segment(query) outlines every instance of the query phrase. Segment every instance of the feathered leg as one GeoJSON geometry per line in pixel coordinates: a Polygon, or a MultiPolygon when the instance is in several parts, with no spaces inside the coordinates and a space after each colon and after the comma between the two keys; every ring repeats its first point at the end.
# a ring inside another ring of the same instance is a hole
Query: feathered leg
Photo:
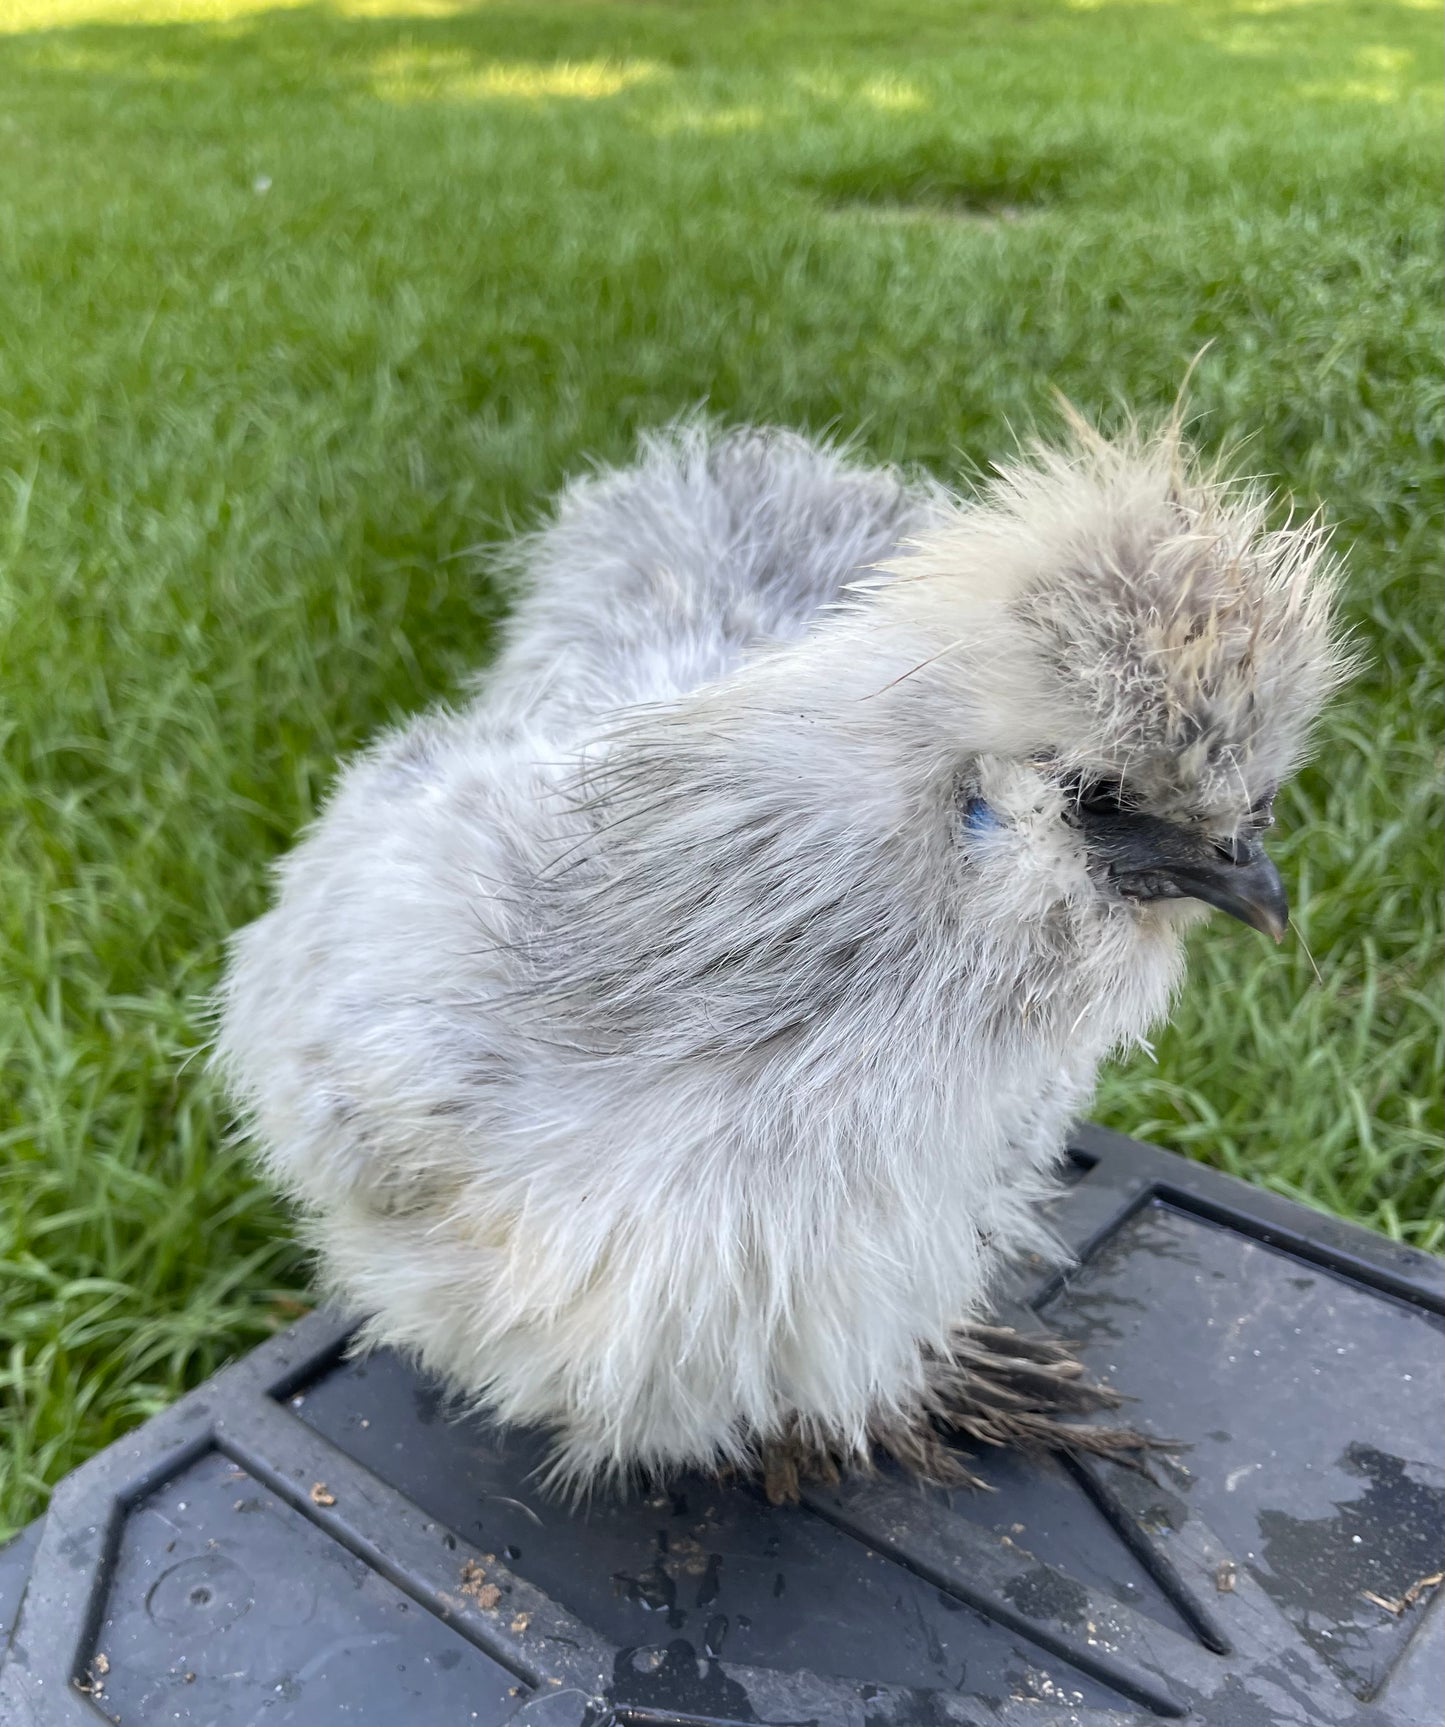
{"type": "MultiPolygon", "coordinates": [[[[913,1411],[876,1421],[869,1433],[873,1451],[888,1456],[920,1480],[940,1486],[987,1488],[949,1441],[950,1437],[1034,1453],[1090,1454],[1135,1463],[1142,1453],[1171,1446],[1124,1425],[1075,1425],[1064,1418],[1119,1407],[1122,1395],[1089,1377],[1065,1344],[1048,1335],[1028,1335],[1004,1326],[972,1325],[957,1328],[947,1352],[928,1355],[925,1395],[913,1411]]],[[[837,1482],[844,1467],[870,1466],[871,1458],[846,1457],[813,1436],[796,1429],[761,1446],[759,1459],[766,1493],[773,1504],[795,1501],[802,1481],[837,1482]]]]}
{"type": "Polygon", "coordinates": [[[1048,1334],[1026,1334],[1005,1326],[974,1324],[956,1329],[947,1354],[932,1356],[927,1365],[927,1387],[921,1414],[946,1431],[982,1444],[1041,1452],[1087,1454],[1119,1459],[1168,1445],[1126,1425],[1073,1424],[1065,1417],[1118,1408],[1124,1399],[1115,1389],[1091,1378],[1066,1344],[1048,1334]]]}
{"type": "MultiPolygon", "coordinates": [[[[759,1463],[765,1494],[771,1504],[790,1504],[798,1501],[801,1483],[815,1480],[825,1485],[837,1485],[846,1462],[820,1440],[804,1436],[795,1426],[783,1435],[765,1442],[760,1446],[759,1463]]],[[[868,1459],[857,1459],[867,1468],[868,1459]]]]}

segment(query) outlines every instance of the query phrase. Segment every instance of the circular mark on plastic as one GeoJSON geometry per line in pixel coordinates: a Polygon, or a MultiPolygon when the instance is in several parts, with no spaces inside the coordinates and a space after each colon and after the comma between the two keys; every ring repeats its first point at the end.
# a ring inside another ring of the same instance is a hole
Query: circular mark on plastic
{"type": "Polygon", "coordinates": [[[156,1623],[176,1629],[217,1631],[233,1623],[250,1609],[254,1600],[252,1580],[239,1564],[225,1556],[214,1552],[182,1561],[165,1572],[151,1588],[146,1601],[147,1612],[156,1623]]]}

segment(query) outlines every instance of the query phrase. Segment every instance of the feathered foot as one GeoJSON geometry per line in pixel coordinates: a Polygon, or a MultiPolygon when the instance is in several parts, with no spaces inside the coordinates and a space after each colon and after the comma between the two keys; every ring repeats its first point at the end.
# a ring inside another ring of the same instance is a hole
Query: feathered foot
{"type": "MultiPolygon", "coordinates": [[[[1028,1335],[1003,1326],[973,1325],[957,1329],[946,1354],[929,1354],[924,1398],[910,1414],[877,1421],[869,1432],[873,1452],[889,1456],[905,1470],[931,1485],[991,1489],[967,1468],[963,1455],[948,1442],[953,1435],[980,1444],[1039,1453],[1091,1454],[1140,1467],[1143,1453],[1177,1448],[1124,1425],[1074,1425],[1064,1417],[1116,1408],[1124,1401],[1117,1391],[1090,1378],[1065,1344],[1047,1335],[1028,1335]]],[[[765,1490],[772,1504],[796,1501],[802,1481],[813,1480],[835,1485],[845,1467],[870,1467],[873,1457],[849,1457],[796,1429],[763,1445],[759,1457],[765,1490]]]]}
{"type": "Polygon", "coordinates": [[[765,1494],[772,1505],[797,1503],[802,1482],[813,1481],[836,1486],[849,1462],[868,1468],[868,1458],[845,1459],[825,1443],[804,1435],[794,1426],[783,1436],[764,1442],[760,1448],[759,1462],[765,1494]]]}
{"type": "Polygon", "coordinates": [[[1066,1344],[1047,1334],[1023,1334],[1010,1327],[976,1324],[957,1328],[946,1355],[932,1355],[927,1365],[927,1385],[921,1414],[939,1428],[981,1444],[1031,1451],[1097,1455],[1120,1461],[1137,1461],[1142,1452],[1173,1447],[1123,1424],[1075,1425],[1064,1417],[1118,1408],[1124,1400],[1120,1392],[1091,1378],[1066,1344]]]}

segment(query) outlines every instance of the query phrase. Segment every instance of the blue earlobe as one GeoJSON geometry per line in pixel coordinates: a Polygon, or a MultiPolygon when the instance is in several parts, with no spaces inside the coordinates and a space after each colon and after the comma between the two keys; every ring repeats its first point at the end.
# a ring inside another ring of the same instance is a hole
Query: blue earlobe
{"type": "Polygon", "coordinates": [[[975,796],[967,800],[963,813],[965,827],[971,832],[978,833],[1000,828],[1003,824],[997,815],[983,798],[975,796]]]}

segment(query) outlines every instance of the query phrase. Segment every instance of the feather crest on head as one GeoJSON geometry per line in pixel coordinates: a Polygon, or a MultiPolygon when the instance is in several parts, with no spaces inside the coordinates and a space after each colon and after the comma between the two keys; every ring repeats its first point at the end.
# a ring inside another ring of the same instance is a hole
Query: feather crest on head
{"type": "MultiPolygon", "coordinates": [[[[997,474],[954,519],[929,531],[885,567],[903,580],[937,580],[935,604],[946,607],[951,583],[967,581],[966,609],[982,597],[1026,627],[1036,661],[1036,741],[1072,763],[1116,773],[1161,813],[1206,813],[1268,794],[1300,761],[1314,717],[1352,668],[1331,623],[1339,576],[1320,517],[1271,529],[1267,494],[1195,459],[1175,418],[1151,436],[1134,429],[1108,440],[1073,414],[1073,443],[1061,449],[1036,442],[997,474]]],[[[1030,705],[1021,679],[1019,707],[1030,705]]]]}

